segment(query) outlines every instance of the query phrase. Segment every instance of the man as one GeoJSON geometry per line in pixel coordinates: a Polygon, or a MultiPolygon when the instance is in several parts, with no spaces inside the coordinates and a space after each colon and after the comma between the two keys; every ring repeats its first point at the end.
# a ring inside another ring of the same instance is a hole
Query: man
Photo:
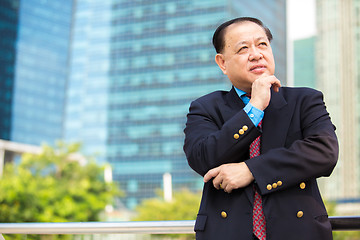
{"type": "Polygon", "coordinates": [[[230,91],[216,91],[191,102],[186,124],[184,150],[191,168],[204,177],[204,186],[202,199],[195,227],[196,239],[213,240],[236,240],[264,239],[271,240],[325,240],[332,239],[332,229],[317,185],[316,178],[330,175],[337,162],[338,154],[338,144],[333,125],[327,112],[320,92],[307,88],[295,88],[281,87],[280,81],[274,76],[275,64],[270,43],[272,36],[270,31],[260,20],[253,18],[237,18],[222,24],[214,33],[213,43],[217,52],[215,60],[219,67],[232,83],[233,87],[230,91]]]}

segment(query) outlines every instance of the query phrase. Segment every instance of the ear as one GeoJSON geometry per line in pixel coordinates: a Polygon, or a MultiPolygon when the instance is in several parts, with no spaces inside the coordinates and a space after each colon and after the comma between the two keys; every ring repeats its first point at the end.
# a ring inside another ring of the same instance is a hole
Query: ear
{"type": "Polygon", "coordinates": [[[216,53],[215,60],[217,64],[225,75],[226,75],[226,70],[225,59],[223,54],[218,53],[217,55],[216,53]]]}

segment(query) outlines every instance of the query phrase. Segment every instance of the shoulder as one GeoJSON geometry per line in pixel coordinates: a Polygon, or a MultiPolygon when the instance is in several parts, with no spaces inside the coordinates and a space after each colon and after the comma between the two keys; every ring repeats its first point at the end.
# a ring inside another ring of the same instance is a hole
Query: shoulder
{"type": "Polygon", "coordinates": [[[226,91],[218,90],[202,96],[198,98],[195,100],[193,101],[195,102],[206,103],[204,102],[214,101],[225,100],[226,97],[229,93],[229,91],[226,91]]]}
{"type": "Polygon", "coordinates": [[[280,88],[280,92],[284,97],[286,99],[293,99],[314,98],[318,97],[322,98],[323,96],[322,92],[318,90],[306,87],[282,87],[280,88]]]}
{"type": "Polygon", "coordinates": [[[282,87],[280,88],[284,93],[293,94],[306,94],[304,95],[311,94],[317,94],[321,93],[320,91],[312,88],[306,87],[282,87]]]}
{"type": "Polygon", "coordinates": [[[213,114],[217,114],[225,109],[226,106],[235,104],[232,102],[238,102],[240,101],[236,101],[236,97],[240,99],[237,95],[234,89],[233,89],[229,91],[223,91],[221,90],[212,92],[203,96],[202,96],[191,102],[189,111],[192,112],[200,111],[201,112],[207,112],[212,115],[213,114]]]}

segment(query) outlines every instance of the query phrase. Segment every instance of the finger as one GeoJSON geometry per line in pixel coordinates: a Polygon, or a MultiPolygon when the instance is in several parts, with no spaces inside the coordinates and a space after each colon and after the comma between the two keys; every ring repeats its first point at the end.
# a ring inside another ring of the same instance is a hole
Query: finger
{"type": "Polygon", "coordinates": [[[274,86],[281,87],[281,82],[277,79],[271,84],[274,86]]]}
{"type": "Polygon", "coordinates": [[[217,167],[218,168],[214,168],[208,171],[204,176],[204,182],[208,182],[211,179],[217,176],[219,172],[219,168],[217,167]]]}
{"type": "Polygon", "coordinates": [[[276,84],[273,84],[272,87],[275,92],[279,92],[279,90],[280,86],[276,84]]]}
{"type": "Polygon", "coordinates": [[[230,189],[229,186],[228,186],[224,188],[224,192],[229,193],[233,192],[232,191],[231,187],[230,189]]]}
{"type": "Polygon", "coordinates": [[[281,82],[274,76],[271,82],[270,82],[272,87],[275,92],[278,92],[280,87],[281,87],[281,82]]]}
{"type": "Polygon", "coordinates": [[[226,187],[225,183],[224,183],[222,178],[218,175],[211,181],[213,182],[213,186],[217,189],[219,190],[220,189],[224,189],[226,187]]]}

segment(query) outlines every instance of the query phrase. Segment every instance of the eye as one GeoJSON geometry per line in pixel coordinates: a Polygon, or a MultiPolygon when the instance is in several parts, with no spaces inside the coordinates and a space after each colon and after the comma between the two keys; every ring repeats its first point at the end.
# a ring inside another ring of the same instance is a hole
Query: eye
{"type": "Polygon", "coordinates": [[[258,45],[262,46],[266,46],[269,45],[265,42],[262,42],[258,45]]]}
{"type": "Polygon", "coordinates": [[[246,51],[246,49],[249,47],[245,46],[243,46],[238,50],[238,54],[239,53],[246,51]]]}

